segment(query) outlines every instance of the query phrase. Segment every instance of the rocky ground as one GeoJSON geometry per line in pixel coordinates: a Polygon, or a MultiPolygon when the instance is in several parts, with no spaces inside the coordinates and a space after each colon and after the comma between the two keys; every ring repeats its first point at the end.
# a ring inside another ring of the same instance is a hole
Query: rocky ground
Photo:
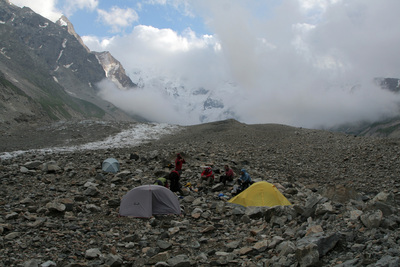
{"type": "MultiPolygon", "coordinates": [[[[28,153],[0,161],[0,266],[266,266],[400,266],[399,174],[400,170],[399,145],[400,139],[381,139],[269,124],[259,125],[245,125],[232,120],[185,127],[177,132],[138,146],[46,154],[28,153]],[[118,217],[120,198],[135,186],[152,183],[156,177],[168,174],[167,164],[172,162],[179,151],[186,160],[182,176],[182,184],[190,183],[201,189],[198,183],[202,165],[210,165],[216,171],[229,163],[237,174],[242,167],[246,168],[253,179],[274,183],[293,205],[282,207],[244,207],[228,203],[231,188],[220,184],[200,190],[184,188],[184,195],[179,199],[184,213],[180,216],[159,216],[147,219],[118,217]],[[108,157],[117,158],[121,165],[121,171],[116,174],[103,173],[99,164],[108,157]]],[[[83,143],[100,139],[126,128],[129,124],[119,123],[103,125],[86,123],[63,123],[57,126],[33,126],[14,132],[10,129],[1,131],[0,152],[83,143]]]]}

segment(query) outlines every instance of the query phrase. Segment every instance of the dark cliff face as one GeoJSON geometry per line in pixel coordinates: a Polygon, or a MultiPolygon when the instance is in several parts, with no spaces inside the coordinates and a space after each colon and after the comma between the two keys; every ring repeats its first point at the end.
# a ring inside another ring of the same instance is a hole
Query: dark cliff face
{"type": "Polygon", "coordinates": [[[382,89],[385,89],[396,93],[400,92],[400,79],[396,78],[375,78],[375,83],[379,85],[382,89]]]}
{"type": "Polygon", "coordinates": [[[89,52],[73,29],[72,25],[58,23],[54,23],[25,7],[20,8],[9,3],[5,0],[0,0],[0,72],[3,84],[2,97],[0,101],[0,122],[14,121],[21,121],[22,116],[26,120],[44,121],[51,120],[80,119],[94,118],[98,119],[131,120],[131,117],[115,107],[110,103],[97,96],[97,84],[108,77],[95,54],[89,52]],[[25,101],[29,102],[29,105],[16,105],[25,101]]]}
{"type": "Polygon", "coordinates": [[[103,67],[106,73],[107,78],[111,79],[120,89],[125,89],[136,88],[137,86],[126,74],[125,70],[120,62],[113,57],[108,51],[103,51],[105,52],[93,52],[91,53],[95,54],[98,60],[103,67]]]}
{"type": "Polygon", "coordinates": [[[8,40],[1,38],[3,44],[12,41],[22,49],[31,51],[31,59],[42,62],[47,71],[57,77],[59,74],[59,68],[68,69],[82,82],[95,84],[105,78],[105,74],[103,68],[98,62],[95,56],[86,50],[74,35],[70,34],[67,27],[58,25],[35,13],[29,8],[19,8],[8,4],[3,1],[1,4],[0,20],[5,23],[2,25],[3,31],[8,31],[12,38],[8,40]]]}

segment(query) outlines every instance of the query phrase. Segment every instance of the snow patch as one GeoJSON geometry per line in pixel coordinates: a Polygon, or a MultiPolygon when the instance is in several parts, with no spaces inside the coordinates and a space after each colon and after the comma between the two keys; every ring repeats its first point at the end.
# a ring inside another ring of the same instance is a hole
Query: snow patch
{"type": "Polygon", "coordinates": [[[8,56],[7,57],[5,50],[4,52],[5,48],[6,47],[4,47],[0,49],[0,53],[8,59],[12,59],[8,56]]]}
{"type": "Polygon", "coordinates": [[[57,59],[56,62],[58,62],[61,57],[63,53],[63,50],[61,50],[57,59]]]}
{"type": "Polygon", "coordinates": [[[61,17],[59,20],[59,25],[62,26],[68,26],[68,23],[61,17]]]}
{"type": "Polygon", "coordinates": [[[64,39],[62,45],[63,48],[66,48],[67,39],[64,39]]]}
{"type": "Polygon", "coordinates": [[[40,29],[41,28],[47,28],[49,24],[48,23],[47,21],[46,23],[43,24],[45,25],[41,25],[39,24],[40,29]]]}
{"type": "Polygon", "coordinates": [[[68,69],[69,68],[75,63],[69,63],[71,64],[63,65],[63,66],[68,69]]]}

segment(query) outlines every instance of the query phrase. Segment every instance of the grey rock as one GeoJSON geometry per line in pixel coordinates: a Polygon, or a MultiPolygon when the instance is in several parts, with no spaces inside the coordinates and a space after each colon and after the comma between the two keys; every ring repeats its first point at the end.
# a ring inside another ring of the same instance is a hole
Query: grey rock
{"type": "Polygon", "coordinates": [[[290,254],[294,254],[296,250],[296,246],[293,242],[289,241],[285,241],[281,243],[276,247],[276,250],[282,257],[287,256],[290,254]]]}
{"type": "Polygon", "coordinates": [[[21,233],[17,232],[11,232],[4,236],[4,239],[10,241],[15,239],[21,236],[21,233]]]}
{"type": "Polygon", "coordinates": [[[171,248],[172,244],[166,241],[162,240],[157,240],[157,246],[163,250],[167,250],[167,249],[171,248]]]}
{"type": "Polygon", "coordinates": [[[179,267],[187,267],[191,266],[191,263],[189,257],[186,255],[178,255],[176,256],[171,258],[167,260],[167,262],[170,266],[179,267]]]}
{"type": "Polygon", "coordinates": [[[39,266],[44,267],[57,266],[57,264],[53,261],[47,261],[43,263],[39,266]]]}
{"type": "Polygon", "coordinates": [[[91,248],[93,249],[89,249],[85,251],[85,258],[92,259],[97,258],[101,256],[101,252],[100,249],[96,248],[91,248]]]}
{"type": "Polygon", "coordinates": [[[382,211],[378,210],[374,211],[365,213],[360,216],[360,219],[363,224],[368,228],[375,228],[379,227],[383,218],[383,214],[382,211]]]}
{"type": "Polygon", "coordinates": [[[337,242],[340,240],[341,236],[339,233],[326,234],[324,233],[316,233],[305,237],[297,241],[297,247],[301,247],[306,246],[310,244],[315,244],[318,250],[320,256],[323,256],[336,246],[337,242]]]}
{"type": "Polygon", "coordinates": [[[123,259],[118,255],[108,254],[104,256],[104,262],[106,266],[114,267],[118,267],[122,266],[123,262],[123,259]]]}
{"type": "Polygon", "coordinates": [[[64,212],[66,210],[66,206],[64,204],[57,202],[50,202],[46,204],[46,208],[51,212],[64,212]]]}
{"type": "Polygon", "coordinates": [[[379,267],[393,267],[400,266],[400,258],[398,257],[393,257],[389,255],[385,255],[377,261],[374,265],[374,266],[379,267]]]}
{"type": "Polygon", "coordinates": [[[38,267],[40,263],[40,261],[36,259],[32,259],[32,260],[25,261],[22,266],[25,267],[38,267]]]}
{"type": "Polygon", "coordinates": [[[319,261],[319,257],[320,257],[317,246],[316,244],[311,243],[305,246],[298,247],[295,254],[296,258],[299,263],[301,267],[304,267],[316,265],[319,261]]]}
{"type": "Polygon", "coordinates": [[[100,191],[96,188],[98,187],[91,186],[89,187],[84,191],[84,195],[94,197],[99,195],[100,193],[100,191]]]}
{"type": "Polygon", "coordinates": [[[31,161],[24,163],[24,165],[23,166],[30,170],[39,169],[40,167],[43,163],[40,161],[31,161]]]}

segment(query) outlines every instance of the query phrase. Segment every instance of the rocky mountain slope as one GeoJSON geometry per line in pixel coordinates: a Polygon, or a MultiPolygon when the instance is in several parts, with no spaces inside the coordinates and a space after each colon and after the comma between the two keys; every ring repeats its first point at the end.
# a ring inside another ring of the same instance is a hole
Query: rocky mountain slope
{"type": "MultiPolygon", "coordinates": [[[[133,84],[125,74],[123,68],[116,67],[118,62],[113,62],[114,70],[111,74],[104,71],[110,66],[99,64],[102,62],[98,56],[88,50],[73,29],[73,27],[65,17],[54,23],[35,13],[29,8],[20,8],[11,4],[5,0],[0,0],[0,85],[1,89],[0,106],[0,122],[6,126],[18,122],[47,122],[53,120],[66,120],[92,118],[110,120],[132,120],[131,117],[111,104],[97,96],[98,89],[96,84],[107,78],[125,86],[132,86],[133,84]]],[[[112,56],[108,54],[109,62],[112,56]]]]}
{"type": "MultiPolygon", "coordinates": [[[[364,137],[271,124],[259,125],[248,125],[229,120],[181,128],[173,133],[135,146],[56,153],[32,151],[13,158],[1,160],[0,169],[0,256],[0,266],[338,266],[400,266],[399,172],[399,139],[364,137]],[[184,195],[179,198],[183,212],[181,216],[158,216],[147,219],[119,217],[118,210],[121,197],[134,187],[144,184],[152,184],[157,177],[167,175],[170,170],[167,166],[179,151],[185,159],[181,183],[185,186],[189,181],[194,187],[183,187],[184,195]],[[242,207],[226,202],[231,196],[231,187],[218,184],[219,171],[225,163],[231,165],[237,174],[241,168],[246,168],[254,181],[264,180],[275,184],[293,205],[282,207],[242,207]],[[207,187],[199,183],[199,175],[204,165],[212,166],[217,178],[214,185],[207,187]],[[115,174],[101,172],[100,163],[109,156],[120,161],[121,171],[115,174]]],[[[16,149],[32,148],[31,142],[38,148],[66,145],[66,139],[84,143],[101,137],[97,132],[115,134],[118,127],[129,131],[129,125],[101,126],[101,132],[98,124],[79,123],[32,129],[32,141],[22,137],[4,136],[4,140],[16,149]]]]}

